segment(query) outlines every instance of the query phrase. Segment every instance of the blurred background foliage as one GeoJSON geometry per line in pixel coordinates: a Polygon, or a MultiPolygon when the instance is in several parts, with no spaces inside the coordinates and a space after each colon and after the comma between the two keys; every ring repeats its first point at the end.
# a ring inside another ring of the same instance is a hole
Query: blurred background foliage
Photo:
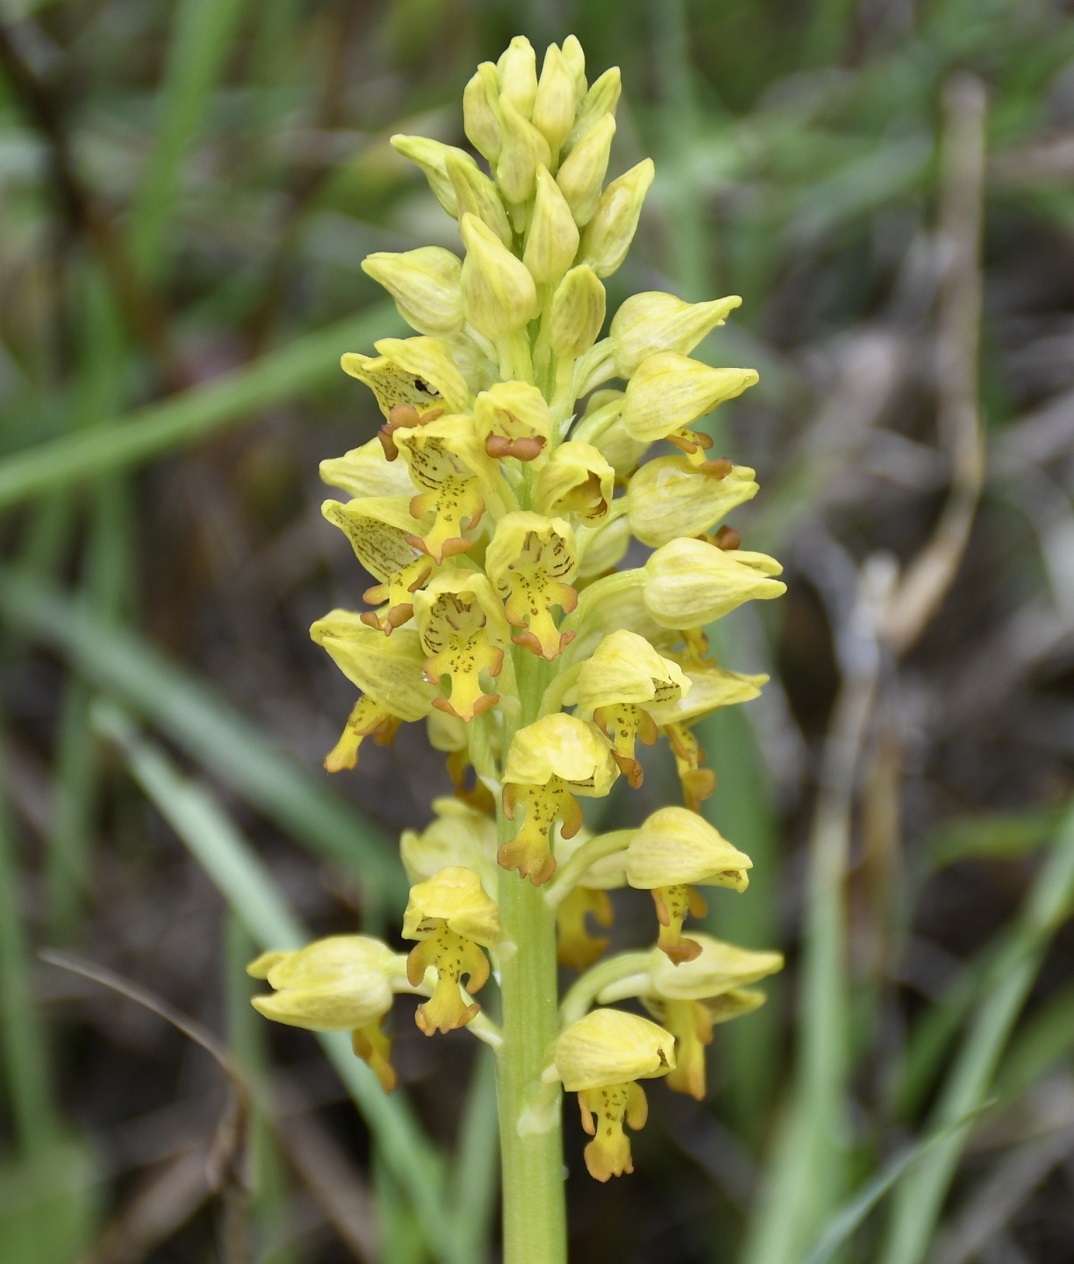
{"type": "MultiPolygon", "coordinates": [[[[764,699],[712,721],[704,739],[720,781],[711,814],[757,865],[747,898],[711,900],[716,933],[789,953],[766,1009],[717,1033],[710,1104],[655,1091],[635,1175],[601,1188],[581,1175],[579,1130],[568,1127],[573,1248],[578,1259],[756,1264],[1074,1262],[1074,807],[1074,10],[1059,0],[753,0],[504,3],[493,0],[6,0],[0,8],[0,1067],[0,1258],[13,1264],[495,1259],[495,1109],[487,1067],[465,1036],[426,1042],[400,1004],[395,1023],[405,1092],[385,1100],[345,1048],[259,1022],[242,968],[258,946],[298,944],[307,934],[393,927],[405,892],[392,841],[450,784],[417,728],[331,781],[319,770],[353,700],[305,630],[330,605],[357,606],[364,586],[343,539],[320,519],[317,462],[368,439],[378,421],[371,399],[338,371],[338,359],[402,324],[358,266],[366,252],[458,240],[420,178],[386,144],[396,130],[462,143],[460,93],[473,68],[523,32],[539,47],[575,31],[595,72],[619,63],[625,87],[612,170],[652,153],[658,173],[630,260],[610,283],[610,311],[632,289],[744,295],[744,308],[701,354],[761,369],[761,384],[716,422],[717,448],[758,468],[763,493],[733,524],[787,564],[790,594],[760,618],[742,610],[712,631],[727,666],[773,673],[764,699]]],[[[673,796],[671,770],[654,760],[640,795],[615,801],[624,820],[673,796]]],[[[619,941],[646,937],[623,902],[619,941]]]]}

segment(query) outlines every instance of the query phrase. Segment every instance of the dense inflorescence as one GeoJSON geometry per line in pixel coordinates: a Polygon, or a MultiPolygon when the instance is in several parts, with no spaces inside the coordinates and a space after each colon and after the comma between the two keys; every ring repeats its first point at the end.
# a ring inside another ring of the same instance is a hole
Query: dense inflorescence
{"type": "Polygon", "coordinates": [[[496,64],[483,63],[464,91],[464,131],[489,170],[462,149],[419,137],[393,137],[393,146],[421,168],[441,205],[459,224],[464,257],[437,246],[368,257],[364,269],[390,292],[416,337],[381,339],[374,355],[347,354],[342,367],[372,390],[385,420],[376,439],[322,466],[323,478],[348,496],[323,507],[374,580],[361,613],[335,609],[311,631],[360,694],[325,767],[352,768],[365,738],[389,742],[400,723],[426,720],[432,744],[445,752],[458,797],[436,801],[433,825],[402,837],[402,859],[413,884],[401,934],[416,944],[406,957],[368,936],[334,936],[294,953],[267,953],[249,968],[276,990],[254,1002],[269,1018],[313,1029],[346,1029],[387,1090],[396,1082],[382,1021],[398,991],[422,995],[416,1022],[426,1034],[466,1027],[499,1049],[499,1030],[474,999],[504,954],[526,954],[528,943],[507,941],[499,913],[505,882],[531,882],[556,915],[559,961],[582,973],[562,1002],[559,1035],[545,1052],[529,1127],[562,1087],[579,1095],[588,1169],[599,1180],[632,1169],[623,1123],[640,1128],[648,1110],[638,1079],[664,1075],[672,1089],[703,1097],[704,1051],[714,1024],[748,1012],[764,1000],[750,985],[782,965],[778,953],[745,951],[682,926],[705,911],[699,886],[745,890],[751,862],[701,816],[701,804],[716,785],[691,727],[708,712],[756,697],[765,678],[724,671],[710,655],[703,627],[745,602],[782,594],[778,562],[745,549],[722,518],[758,492],[754,471],[715,457],[696,421],[757,381],[754,370],[710,367],[689,354],[740,303],[736,296],[693,305],[664,292],[638,293],[621,304],[605,335],[605,279],[627,254],[654,171],[648,159],[605,185],[620,85],[615,68],[587,84],[582,49],[573,37],[547,51],[539,76],[529,41],[517,37],[496,64]],[[639,827],[592,835],[584,828],[581,799],[605,797],[620,777],[636,789],[644,778],[636,746],[665,740],[673,753],[685,804],[655,810],[639,827]],[[606,929],[614,916],[608,890],[626,886],[652,893],[655,947],[607,957],[608,938],[591,934],[587,917],[606,929]],[[632,538],[652,550],[643,566],[620,569],[632,538]],[[652,1018],[610,1006],[637,1001],[652,1018]]]}

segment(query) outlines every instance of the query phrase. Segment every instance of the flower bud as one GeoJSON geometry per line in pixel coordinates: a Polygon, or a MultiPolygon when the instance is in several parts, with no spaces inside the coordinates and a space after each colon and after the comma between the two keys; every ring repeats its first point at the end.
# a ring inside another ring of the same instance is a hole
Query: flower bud
{"type": "Polygon", "coordinates": [[[535,282],[541,284],[559,281],[573,261],[579,245],[579,232],[566,201],[558,185],[544,165],[537,167],[535,199],[527,230],[523,259],[535,282]]]}
{"type": "Polygon", "coordinates": [[[535,52],[526,36],[515,36],[497,62],[497,69],[500,85],[500,105],[507,101],[527,120],[531,117],[538,88],[535,52]]]}
{"type": "Polygon", "coordinates": [[[446,168],[447,157],[451,156],[477,169],[473,158],[463,150],[428,138],[398,134],[391,137],[390,142],[394,149],[420,168],[425,176],[432,191],[443,208],[454,218],[458,218],[456,199],[446,168]]]}
{"type": "Polygon", "coordinates": [[[679,630],[700,627],[722,617],[748,600],[776,598],[786,591],[786,585],[774,577],[782,572],[780,564],[768,555],[740,550],[725,551],[704,540],[680,538],[658,548],[647,561],[645,567],[644,603],[650,615],[662,626],[679,630]]]}
{"type": "Polygon", "coordinates": [[[651,442],[664,438],[708,413],[718,405],[739,395],[759,379],[755,369],[714,368],[673,352],[661,352],[646,359],[628,381],[622,417],[624,428],[634,438],[651,442]]]}
{"type": "Polygon", "coordinates": [[[574,125],[566,143],[566,152],[571,152],[603,117],[614,116],[621,90],[621,75],[618,67],[611,67],[595,81],[579,104],[574,125]]]}
{"type": "Polygon", "coordinates": [[[752,468],[734,465],[723,478],[707,474],[683,457],[659,457],[642,465],[630,479],[626,490],[627,510],[632,531],[643,543],[655,548],[679,537],[691,537],[703,534],[732,509],[754,497],[759,489],[752,468]]]}
{"type": "Polygon", "coordinates": [[[600,197],[583,237],[581,252],[582,261],[589,264],[598,276],[605,277],[614,273],[623,261],[635,234],[644,200],[655,173],[654,163],[647,158],[609,184],[600,197]]]}
{"type": "Polygon", "coordinates": [[[548,166],[551,162],[551,152],[544,135],[507,100],[501,100],[502,146],[495,167],[496,181],[508,202],[514,204],[524,204],[533,196],[538,165],[548,166]]]}
{"type": "Polygon", "coordinates": [[[472,213],[494,232],[504,245],[510,249],[513,237],[511,226],[498,190],[492,180],[473,163],[460,160],[455,154],[447,156],[445,167],[456,198],[458,220],[466,213],[472,213]]]}
{"type": "Polygon", "coordinates": [[[433,335],[450,332],[460,328],[464,320],[459,282],[462,262],[449,251],[440,247],[424,247],[401,253],[377,252],[366,257],[362,264],[363,270],[391,294],[403,319],[420,333],[433,335]]]}
{"type": "Polygon", "coordinates": [[[562,48],[563,58],[571,73],[574,84],[574,96],[576,105],[581,102],[587,92],[587,84],[585,76],[585,58],[583,48],[575,35],[571,34],[565,38],[562,48]]]}
{"type": "Polygon", "coordinates": [[[467,137],[474,146],[491,165],[499,158],[502,142],[502,132],[498,102],[500,91],[499,78],[495,64],[489,62],[483,62],[467,84],[463,96],[463,108],[464,130],[467,137]]]}
{"type": "Polygon", "coordinates": [[[593,215],[601,196],[601,191],[609,160],[611,144],[616,129],[614,117],[607,113],[597,121],[579,141],[559,168],[556,179],[578,227],[586,225],[593,215]]]}
{"type": "Polygon", "coordinates": [[[599,335],[606,311],[606,294],[603,284],[588,266],[580,265],[569,270],[557,287],[553,299],[550,316],[550,342],[557,356],[571,359],[583,354],[594,344],[599,335]]]}
{"type": "Polygon", "coordinates": [[[578,574],[578,580],[589,580],[612,571],[621,562],[629,547],[632,537],[626,515],[612,511],[606,520],[594,528],[588,529],[584,527],[579,529],[579,538],[582,545],[582,559],[578,574]]]}
{"type": "Polygon", "coordinates": [[[439,341],[448,353],[465,380],[470,394],[475,395],[499,379],[499,366],[489,359],[489,345],[486,339],[469,327],[462,330],[439,336],[439,341]]]}
{"type": "Polygon", "coordinates": [[[609,339],[617,373],[628,379],[649,356],[666,350],[687,356],[711,330],[724,324],[729,313],[741,304],[740,296],[731,296],[703,303],[688,303],[671,294],[659,291],[634,294],[626,299],[611,322],[609,339]]]}
{"type": "Polygon", "coordinates": [[[622,413],[626,392],[606,389],[594,393],[590,398],[581,421],[575,431],[575,437],[597,445],[619,477],[624,480],[637,465],[649,446],[649,440],[639,440],[628,434],[622,423],[622,413]]]}
{"type": "Polygon", "coordinates": [[[553,44],[546,51],[530,121],[545,135],[554,156],[558,151],[569,134],[574,123],[577,100],[575,78],[567,58],[557,45],[553,44]]]}
{"type": "Polygon", "coordinates": [[[462,293],[468,320],[475,329],[494,341],[501,340],[525,326],[537,314],[538,302],[533,279],[524,264],[506,249],[494,232],[472,214],[463,215],[460,227],[466,252],[461,278],[462,293]]]}

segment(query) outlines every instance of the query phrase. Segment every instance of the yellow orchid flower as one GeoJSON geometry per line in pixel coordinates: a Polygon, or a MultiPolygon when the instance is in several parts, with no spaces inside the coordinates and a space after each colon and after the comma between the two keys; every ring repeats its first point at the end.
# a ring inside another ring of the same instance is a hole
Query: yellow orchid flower
{"type": "Polygon", "coordinates": [[[264,1016],[285,1024],[316,1031],[351,1031],[354,1052],[371,1066],[385,1091],[392,1091],[398,1080],[390,1062],[390,1042],[381,1029],[381,1022],[392,1006],[394,992],[404,989],[405,959],[379,940],[359,935],[340,935],[321,939],[298,951],[270,951],[262,954],[246,968],[249,976],[266,980],[275,992],[252,998],[252,1005],[264,1016]]]}
{"type": "Polygon", "coordinates": [[[706,910],[705,902],[694,888],[699,885],[726,887],[741,892],[748,886],[748,871],[752,866],[750,858],[732,846],[704,819],[685,808],[667,807],[653,812],[633,835],[627,850],[626,866],[627,880],[630,886],[651,891],[660,925],[659,947],[674,962],[690,961],[702,951],[698,941],[681,937],[682,923],[687,913],[702,917],[706,910]]]}
{"type": "Polygon", "coordinates": [[[523,630],[512,637],[514,642],[550,661],[563,651],[573,634],[559,632],[552,613],[553,605],[569,614],[577,605],[577,593],[570,583],[577,569],[577,548],[573,530],[565,520],[530,512],[514,512],[501,518],[486,552],[485,568],[503,600],[506,617],[513,626],[523,630]]]}
{"type": "Polygon", "coordinates": [[[457,865],[440,870],[426,881],[412,886],[403,924],[402,937],[419,941],[407,958],[407,978],[414,987],[421,983],[429,967],[436,971],[436,983],[432,998],[418,1007],[415,1017],[418,1027],[427,1035],[463,1027],[477,1015],[481,1007],[463,994],[461,978],[468,975],[468,993],[478,992],[489,978],[489,963],[481,947],[492,948],[501,933],[497,905],[487,896],[477,872],[457,865]]]}
{"type": "Polygon", "coordinates": [[[622,1129],[624,1122],[637,1132],[647,1120],[647,1100],[636,1080],[663,1076],[675,1068],[674,1040],[670,1033],[648,1020],[616,1010],[598,1008],[563,1030],[556,1042],[552,1066],[546,1074],[546,1079],[560,1079],[566,1091],[578,1093],[583,1129],[594,1138],[585,1148],[585,1161],[590,1174],[601,1182],[634,1170],[629,1141],[622,1129]]]}
{"type": "Polygon", "coordinates": [[[559,821],[563,838],[571,838],[582,825],[582,813],[575,796],[604,797],[619,773],[606,740],[593,726],[563,712],[544,717],[516,733],[508,753],[504,777],[503,810],[508,820],[515,820],[520,805],[524,816],[515,838],[500,848],[497,859],[503,868],[516,869],[536,886],[546,882],[555,871],[556,862],[549,845],[550,830],[559,821]]]}
{"type": "Polygon", "coordinates": [[[577,702],[580,713],[590,714],[612,744],[612,756],[633,789],[642,785],[642,769],[635,757],[635,738],[650,746],[657,740],[657,727],[649,708],[655,703],[674,703],[690,690],[690,682],[678,664],[660,655],[647,640],[630,631],[621,630],[611,633],[602,640],[592,655],[582,664],[577,683],[577,702]]]}
{"type": "Polygon", "coordinates": [[[438,683],[444,676],[450,683],[449,697],[436,696],[430,705],[468,722],[494,704],[499,695],[484,692],[481,676],[497,677],[502,668],[508,631],[502,610],[489,581],[483,573],[453,568],[436,575],[414,598],[416,622],[422,645],[429,655],[424,664],[426,679],[438,683]]]}

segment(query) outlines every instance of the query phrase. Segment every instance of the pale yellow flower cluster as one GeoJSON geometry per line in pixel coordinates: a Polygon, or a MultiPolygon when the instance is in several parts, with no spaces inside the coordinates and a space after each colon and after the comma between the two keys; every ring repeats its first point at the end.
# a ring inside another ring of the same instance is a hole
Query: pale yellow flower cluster
{"type": "MultiPolygon", "coordinates": [[[[682,929],[685,917],[704,913],[699,885],[745,890],[751,862],[698,814],[714,783],[691,727],[713,709],[755,698],[764,679],[725,671],[710,658],[703,627],[745,602],[782,594],[777,561],[744,549],[722,518],[758,492],[754,471],[710,455],[711,440],[694,423],[757,381],[752,369],[712,368],[689,354],[741,301],[734,297],[693,305],[661,291],[633,295],[606,325],[604,280],[624,260],[655,170],[648,159],[606,184],[620,84],[615,68],[588,84],[581,46],[573,37],[548,49],[539,72],[529,41],[517,37],[496,64],[481,65],[463,95],[465,133],[488,170],[463,149],[418,137],[393,137],[394,148],[421,168],[441,206],[458,221],[463,256],[439,247],[370,256],[363,266],[391,295],[416,336],[376,342],[376,355],[348,354],[342,367],[372,390],[385,420],[376,439],[321,466],[324,479],[347,495],[323,506],[373,580],[363,613],[335,609],[311,630],[360,694],[326,768],[353,768],[363,740],[390,741],[399,723],[427,720],[432,745],[445,752],[460,797],[437,801],[435,824],[401,842],[412,890],[401,933],[418,943],[406,959],[362,936],[335,937],[294,954],[268,953],[250,968],[277,991],[255,1003],[268,1016],[303,1027],[347,1028],[387,1088],[395,1082],[380,1022],[399,990],[425,995],[416,1020],[427,1035],[474,1023],[479,992],[502,945],[498,900],[503,881],[530,881],[558,913],[560,961],[586,973],[572,989],[544,1080],[579,1094],[590,1170],[599,1180],[632,1169],[623,1123],[640,1128],[647,1110],[637,1079],[665,1075],[672,1087],[701,1097],[712,1024],[751,1010],[764,998],[745,986],[780,967],[778,953],[749,953],[682,929]],[[644,776],[636,747],[663,739],[673,752],[686,806],[660,808],[637,828],[589,836],[579,800],[606,796],[620,777],[636,789],[644,776]],[[608,928],[616,886],[651,891],[657,922],[654,951],[600,960],[609,940],[588,934],[586,916],[608,928]],[[632,538],[651,551],[642,565],[623,567],[632,538]],[[605,1005],[637,998],[657,1022],[605,1005]]],[[[480,1033],[495,1045],[495,1027],[483,1014],[480,1033]]]]}

